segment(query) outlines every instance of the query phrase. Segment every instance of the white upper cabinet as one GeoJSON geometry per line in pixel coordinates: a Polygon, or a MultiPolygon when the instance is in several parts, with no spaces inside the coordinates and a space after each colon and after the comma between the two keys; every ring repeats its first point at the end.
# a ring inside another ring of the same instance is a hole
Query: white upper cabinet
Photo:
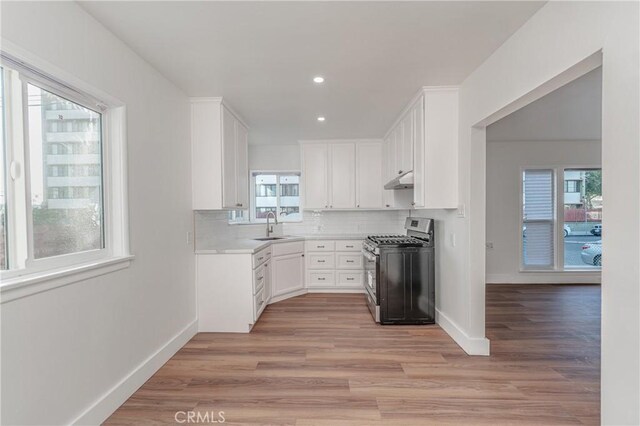
{"type": "Polygon", "coordinates": [[[356,165],[355,169],[357,173],[356,180],[357,184],[356,189],[356,207],[366,209],[375,209],[383,207],[383,190],[380,189],[384,186],[383,179],[382,164],[383,144],[379,142],[364,142],[356,144],[356,165]]]}
{"type": "Polygon", "coordinates": [[[248,178],[248,129],[239,116],[226,106],[221,98],[192,98],[191,103],[191,129],[193,210],[212,210],[248,208],[249,203],[248,178]]]}
{"type": "Polygon", "coordinates": [[[351,209],[356,207],[356,187],[355,182],[356,178],[355,161],[355,143],[328,143],[330,164],[330,179],[329,208],[342,209],[351,209]]]}
{"type": "Polygon", "coordinates": [[[402,142],[398,145],[400,161],[398,163],[398,174],[403,174],[413,170],[414,166],[413,161],[414,144],[413,119],[413,114],[407,114],[401,122],[402,136],[402,142]]]}
{"type": "Polygon", "coordinates": [[[422,133],[416,135],[416,145],[420,154],[420,158],[416,160],[416,170],[414,170],[414,203],[417,208],[431,208],[454,209],[458,207],[458,116],[459,112],[458,103],[458,88],[454,87],[424,88],[424,96],[415,104],[414,111],[416,115],[417,127],[422,133]]]}
{"type": "Polygon", "coordinates": [[[240,204],[243,209],[249,208],[249,181],[248,158],[248,129],[236,120],[236,163],[237,171],[236,169],[237,184],[236,193],[237,195],[236,204],[240,204]]]}
{"type": "Polygon", "coordinates": [[[364,140],[362,141],[305,141],[300,143],[301,151],[302,177],[303,208],[312,210],[335,209],[376,209],[383,208],[384,187],[383,166],[382,160],[383,148],[382,140],[364,140]]]}
{"type": "MultiPolygon", "coordinates": [[[[409,203],[416,208],[442,209],[457,208],[458,196],[458,87],[425,87],[406,109],[388,133],[385,142],[388,153],[385,157],[385,170],[395,170],[390,176],[386,174],[386,183],[398,176],[413,170],[413,200],[409,203]]],[[[398,190],[387,190],[388,194],[385,194],[385,205],[390,204],[398,209],[403,202],[398,201],[399,196],[403,198],[409,190],[402,189],[398,190]]]]}
{"type": "Polygon", "coordinates": [[[301,144],[301,150],[302,180],[303,208],[312,209],[322,209],[329,208],[328,195],[328,147],[326,143],[313,143],[311,144],[301,144]]]}

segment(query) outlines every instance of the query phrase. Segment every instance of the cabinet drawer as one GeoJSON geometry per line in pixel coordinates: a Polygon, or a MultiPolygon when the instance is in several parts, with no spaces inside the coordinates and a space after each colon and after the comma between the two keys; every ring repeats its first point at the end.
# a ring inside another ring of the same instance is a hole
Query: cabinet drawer
{"type": "Polygon", "coordinates": [[[253,293],[256,294],[263,289],[266,281],[266,277],[267,269],[265,263],[254,270],[253,287],[253,293]]]}
{"type": "Polygon", "coordinates": [[[313,241],[306,241],[305,245],[306,251],[335,251],[335,242],[333,241],[320,240],[316,241],[312,240],[313,241]]]}
{"type": "Polygon", "coordinates": [[[255,296],[254,294],[254,322],[257,321],[262,312],[266,306],[266,302],[264,298],[264,290],[260,290],[255,296]]]}
{"type": "Polygon", "coordinates": [[[253,255],[253,267],[254,269],[261,265],[272,257],[272,250],[271,246],[266,248],[261,250],[253,255]]]}
{"type": "Polygon", "coordinates": [[[335,242],[335,251],[355,251],[360,252],[362,248],[362,240],[339,240],[335,242]]]}
{"type": "Polygon", "coordinates": [[[334,269],[335,265],[334,253],[326,253],[328,254],[320,253],[308,253],[307,256],[309,269],[334,269]]]}
{"type": "Polygon", "coordinates": [[[363,271],[340,271],[336,273],[338,278],[336,283],[340,286],[363,286],[363,271]]]}
{"type": "Polygon", "coordinates": [[[304,241],[297,241],[299,242],[294,242],[280,243],[274,244],[271,248],[273,256],[280,256],[298,253],[304,253],[304,241]]]}
{"type": "Polygon", "coordinates": [[[363,264],[363,255],[360,253],[336,253],[336,257],[337,269],[357,269],[362,268],[363,264]]]}
{"type": "Polygon", "coordinates": [[[309,271],[308,276],[307,285],[310,287],[316,287],[335,286],[335,275],[333,271],[309,271]]]}

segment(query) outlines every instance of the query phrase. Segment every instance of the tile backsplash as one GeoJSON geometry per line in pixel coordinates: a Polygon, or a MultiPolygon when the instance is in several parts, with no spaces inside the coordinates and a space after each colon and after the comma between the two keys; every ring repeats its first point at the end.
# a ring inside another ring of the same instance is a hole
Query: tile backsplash
{"type": "MultiPolygon", "coordinates": [[[[396,210],[392,211],[303,211],[303,222],[283,223],[281,226],[283,235],[308,235],[365,234],[404,233],[404,220],[409,215],[409,210],[396,210]]],[[[195,211],[195,226],[196,248],[206,241],[261,237],[265,232],[265,224],[228,224],[228,213],[224,211],[195,211]]]]}

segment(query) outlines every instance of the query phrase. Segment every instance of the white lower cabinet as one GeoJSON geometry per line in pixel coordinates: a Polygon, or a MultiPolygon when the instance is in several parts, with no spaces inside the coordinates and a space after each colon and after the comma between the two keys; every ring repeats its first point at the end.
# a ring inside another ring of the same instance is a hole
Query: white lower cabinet
{"type": "Polygon", "coordinates": [[[277,297],[304,289],[304,242],[292,242],[290,243],[284,243],[273,245],[273,256],[271,261],[272,267],[272,278],[273,288],[272,297],[277,297]]]}
{"type": "Polygon", "coordinates": [[[363,257],[361,253],[362,240],[314,240],[306,242],[306,284],[310,291],[333,291],[337,289],[359,291],[363,288],[363,257]]]}
{"type": "Polygon", "coordinates": [[[334,291],[363,292],[363,257],[361,253],[362,240],[313,240],[305,241],[287,241],[275,243],[255,253],[235,254],[197,254],[196,259],[196,271],[198,326],[198,332],[249,332],[269,303],[311,291],[329,292],[334,291]]]}

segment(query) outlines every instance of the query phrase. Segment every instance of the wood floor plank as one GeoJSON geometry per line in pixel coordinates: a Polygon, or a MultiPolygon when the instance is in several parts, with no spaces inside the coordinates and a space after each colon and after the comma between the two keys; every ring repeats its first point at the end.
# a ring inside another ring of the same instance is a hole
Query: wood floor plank
{"type": "Polygon", "coordinates": [[[198,333],[105,422],[114,425],[175,424],[176,411],[224,412],[225,424],[266,424],[316,426],[483,424],[500,425],[531,425],[598,424],[600,420],[600,287],[591,285],[492,285],[487,287],[487,336],[491,341],[491,357],[468,357],[439,326],[381,326],[373,323],[362,294],[310,294],[269,305],[250,334],[198,333]]]}

